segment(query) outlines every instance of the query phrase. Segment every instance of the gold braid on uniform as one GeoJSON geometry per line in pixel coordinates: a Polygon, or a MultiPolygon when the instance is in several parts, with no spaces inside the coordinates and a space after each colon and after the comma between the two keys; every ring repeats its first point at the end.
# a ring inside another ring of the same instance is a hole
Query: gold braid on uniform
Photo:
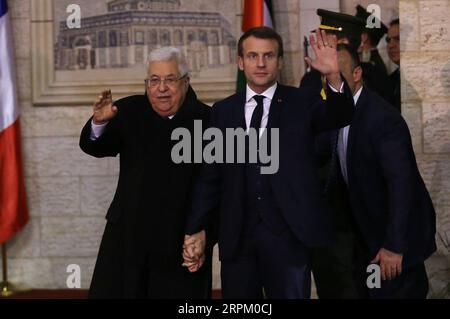
{"type": "Polygon", "coordinates": [[[322,75],[321,78],[322,86],[322,90],[321,88],[320,94],[323,100],[326,101],[327,98],[326,93],[326,77],[322,75]]]}

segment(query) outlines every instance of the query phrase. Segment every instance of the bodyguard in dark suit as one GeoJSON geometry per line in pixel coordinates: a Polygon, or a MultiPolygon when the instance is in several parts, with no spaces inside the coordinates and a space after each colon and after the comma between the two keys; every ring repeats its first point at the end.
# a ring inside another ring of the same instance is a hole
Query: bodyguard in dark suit
{"type": "Polygon", "coordinates": [[[187,128],[192,134],[195,119],[207,125],[211,108],[199,101],[189,84],[187,63],[178,49],[166,47],[151,52],[149,56],[148,75],[146,82],[146,94],[127,97],[113,103],[110,91],[103,91],[94,105],[94,115],[86,124],[81,132],[80,146],[84,152],[96,157],[120,156],[120,175],[114,198],[106,216],[107,220],[89,292],[89,298],[208,298],[211,291],[211,252],[214,238],[209,238],[210,247],[206,249],[205,267],[193,274],[183,267],[182,250],[186,213],[191,205],[193,187],[201,164],[175,164],[171,158],[171,149],[175,142],[171,140],[171,132],[177,128],[187,128]]]}
{"type": "MultiPolygon", "coordinates": [[[[319,171],[319,175],[325,195],[326,200],[333,206],[333,222],[337,234],[333,245],[317,247],[312,250],[312,262],[314,278],[319,298],[327,299],[354,298],[358,295],[352,276],[353,259],[352,255],[353,251],[352,245],[355,238],[348,223],[350,212],[347,190],[343,187],[335,187],[331,189],[324,184],[331,184],[327,181],[328,171],[335,168],[330,165],[330,148],[331,144],[335,146],[337,141],[335,132],[324,132],[317,137],[316,144],[320,147],[316,151],[320,157],[319,161],[325,163],[319,171]]],[[[360,15],[355,16],[326,10],[318,9],[317,14],[321,20],[320,29],[323,29],[328,37],[336,35],[339,44],[346,44],[352,47],[355,52],[360,48],[362,40],[367,38],[366,19],[360,15]],[[366,38],[361,34],[366,32],[366,38]]],[[[364,83],[384,96],[391,96],[389,89],[386,72],[371,63],[364,63],[360,65],[364,70],[364,83]]],[[[312,69],[301,78],[300,88],[308,87],[320,92],[325,100],[323,76],[317,70],[312,69]]],[[[344,181],[339,175],[335,173],[334,185],[343,185],[344,181]]],[[[379,31],[374,31],[377,42],[383,34],[379,31]]],[[[373,51],[372,59],[377,56],[378,51],[373,51]]]]}
{"type": "Polygon", "coordinates": [[[348,189],[355,235],[359,240],[355,241],[355,281],[361,297],[368,298],[425,298],[428,290],[428,282],[424,262],[436,249],[435,240],[435,212],[429,195],[418,170],[407,124],[397,111],[377,94],[362,86],[361,81],[362,74],[357,55],[348,47],[341,44],[338,48],[340,69],[347,81],[354,95],[356,109],[354,117],[350,125],[339,130],[337,149],[338,166],[348,189]],[[366,285],[367,274],[366,269],[370,263],[380,264],[382,280],[380,288],[369,289],[366,285]]]}
{"type": "MultiPolygon", "coordinates": [[[[190,245],[198,246],[201,254],[203,244],[200,231],[204,228],[204,220],[217,205],[220,209],[219,250],[221,262],[222,290],[224,298],[260,298],[264,295],[270,298],[310,298],[310,247],[328,243],[333,239],[329,212],[324,201],[317,176],[317,167],[314,155],[314,137],[318,132],[344,126],[349,123],[353,113],[353,103],[347,87],[343,89],[344,93],[334,92],[330,87],[342,89],[343,84],[338,69],[335,37],[330,43],[317,31],[317,42],[312,38],[312,44],[318,60],[308,62],[327,76],[328,84],[328,98],[326,104],[316,92],[306,89],[298,89],[282,85],[275,81],[282,64],[283,49],[281,37],[270,28],[261,27],[249,30],[240,38],[238,46],[238,65],[244,72],[248,83],[246,92],[233,95],[213,105],[210,125],[225,133],[226,128],[267,128],[270,135],[273,128],[279,128],[279,170],[273,174],[261,175],[260,164],[245,163],[241,164],[205,164],[196,188],[192,212],[188,218],[186,246],[190,245]]],[[[188,262],[195,263],[188,257],[194,258],[185,252],[188,262]]]]}

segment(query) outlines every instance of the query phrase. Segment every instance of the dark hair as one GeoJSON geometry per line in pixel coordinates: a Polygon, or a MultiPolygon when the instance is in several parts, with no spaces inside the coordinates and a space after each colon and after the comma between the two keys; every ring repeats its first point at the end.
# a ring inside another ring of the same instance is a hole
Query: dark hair
{"type": "Polygon", "coordinates": [[[366,32],[365,32],[367,35],[371,46],[376,47],[378,45],[379,41],[382,38],[377,38],[372,34],[374,33],[366,32]]]}
{"type": "Polygon", "coordinates": [[[399,18],[397,18],[393,20],[390,22],[390,27],[392,27],[394,25],[399,25],[399,18]]]}
{"type": "Polygon", "coordinates": [[[243,57],[243,41],[252,36],[259,39],[263,39],[276,40],[278,44],[278,57],[283,57],[283,44],[281,36],[273,29],[269,27],[261,26],[263,27],[258,27],[252,28],[246,31],[240,38],[238,42],[238,55],[243,57]]]}
{"type": "Polygon", "coordinates": [[[328,34],[335,35],[337,40],[344,39],[342,38],[347,38],[347,39],[349,38],[348,34],[344,33],[340,31],[330,30],[325,30],[325,33],[328,34]]]}
{"type": "Polygon", "coordinates": [[[359,56],[357,52],[352,46],[345,44],[338,44],[336,48],[337,48],[337,51],[343,51],[343,50],[348,52],[351,58],[352,66],[352,72],[356,67],[360,66],[360,60],[359,56]]]}
{"type": "Polygon", "coordinates": [[[379,32],[372,32],[368,31],[370,32],[365,32],[368,36],[370,42],[373,47],[377,47],[380,41],[384,35],[387,31],[383,33],[379,32]]]}

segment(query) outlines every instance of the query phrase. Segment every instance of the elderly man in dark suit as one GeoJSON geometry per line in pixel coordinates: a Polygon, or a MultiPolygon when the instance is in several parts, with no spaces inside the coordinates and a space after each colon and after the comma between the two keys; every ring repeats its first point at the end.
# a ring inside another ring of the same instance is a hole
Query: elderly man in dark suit
{"type": "Polygon", "coordinates": [[[193,186],[198,174],[200,164],[174,164],[170,153],[175,142],[170,137],[176,128],[184,128],[193,133],[195,120],[208,124],[210,108],[198,100],[189,83],[188,66],[179,49],[170,46],[151,51],[148,62],[148,75],[146,81],[146,94],[130,96],[113,103],[110,90],[102,92],[93,106],[93,114],[82,130],[80,144],[83,151],[95,157],[120,156],[120,173],[117,189],[106,217],[107,221],[89,293],[90,298],[206,298],[210,296],[211,280],[211,250],[214,239],[209,240],[211,247],[206,249],[206,267],[194,275],[182,266],[182,250],[186,213],[191,205],[193,186]]]}
{"type": "Polygon", "coordinates": [[[288,87],[277,83],[277,77],[282,66],[283,48],[281,37],[272,29],[265,27],[251,29],[242,35],[238,44],[238,61],[240,69],[244,71],[247,82],[246,91],[231,96],[213,106],[210,124],[223,132],[228,128],[267,129],[270,135],[273,129],[279,129],[279,170],[273,174],[261,174],[259,163],[214,163],[205,165],[196,188],[193,207],[187,221],[185,248],[186,267],[195,272],[201,265],[201,258],[197,264],[195,259],[201,256],[204,244],[203,231],[205,218],[218,206],[220,210],[219,249],[221,263],[222,293],[225,298],[260,298],[264,295],[270,298],[309,298],[311,285],[310,268],[310,247],[328,243],[334,238],[329,216],[317,175],[317,168],[314,155],[314,136],[321,131],[334,129],[347,125],[352,117],[354,108],[349,89],[345,88],[338,67],[335,36],[328,39],[317,29],[317,41],[311,36],[311,43],[317,57],[315,61],[307,60],[311,65],[325,75],[328,83],[327,102],[323,101],[318,92],[313,89],[288,87]]]}

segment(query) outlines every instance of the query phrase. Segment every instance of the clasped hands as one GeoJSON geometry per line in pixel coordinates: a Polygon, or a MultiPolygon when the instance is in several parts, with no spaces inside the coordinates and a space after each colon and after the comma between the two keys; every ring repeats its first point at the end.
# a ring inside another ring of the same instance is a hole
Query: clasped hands
{"type": "Polygon", "coordinates": [[[202,231],[191,235],[185,235],[184,240],[183,249],[183,253],[182,253],[184,261],[182,265],[183,266],[188,268],[189,272],[195,272],[199,270],[202,266],[205,260],[206,233],[203,229],[202,231]]]}

